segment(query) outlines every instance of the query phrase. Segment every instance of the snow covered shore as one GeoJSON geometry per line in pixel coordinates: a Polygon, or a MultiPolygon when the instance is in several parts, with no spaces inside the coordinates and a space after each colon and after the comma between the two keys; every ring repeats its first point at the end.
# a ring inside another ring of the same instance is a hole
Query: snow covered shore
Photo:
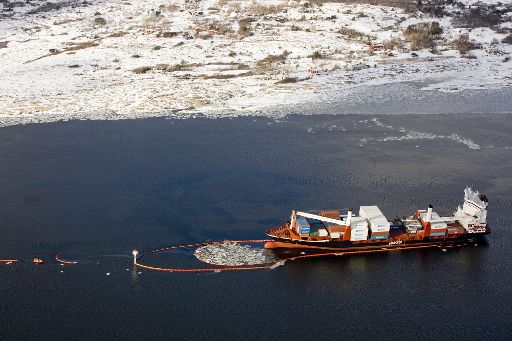
{"type": "Polygon", "coordinates": [[[321,103],[331,100],[343,89],[400,82],[424,82],[423,90],[444,91],[509,87],[512,83],[512,45],[506,41],[512,33],[512,6],[489,0],[501,14],[500,22],[490,27],[461,27],[451,14],[467,9],[477,1],[466,0],[444,5],[445,15],[435,17],[421,12],[392,7],[369,5],[364,1],[331,2],[311,1],[148,0],[142,1],[111,0],[87,1],[64,0],[56,1],[33,0],[22,6],[3,0],[0,9],[0,126],[71,119],[111,119],[168,116],[186,117],[199,112],[211,117],[230,115],[253,115],[304,104],[321,103]],[[413,38],[405,33],[417,24],[438,22],[441,33],[436,31],[432,46],[415,48],[413,38]],[[467,52],[461,53],[454,42],[466,36],[467,52]]]}

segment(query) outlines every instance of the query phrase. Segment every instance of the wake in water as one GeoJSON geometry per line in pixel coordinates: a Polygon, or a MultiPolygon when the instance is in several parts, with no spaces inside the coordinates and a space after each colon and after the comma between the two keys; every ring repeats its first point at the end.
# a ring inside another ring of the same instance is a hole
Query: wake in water
{"type": "Polygon", "coordinates": [[[221,244],[210,244],[197,248],[194,252],[195,257],[199,260],[206,263],[215,265],[230,266],[253,265],[275,262],[277,259],[274,254],[260,247],[256,247],[248,245],[242,245],[238,243],[230,242],[226,242],[221,244]]]}

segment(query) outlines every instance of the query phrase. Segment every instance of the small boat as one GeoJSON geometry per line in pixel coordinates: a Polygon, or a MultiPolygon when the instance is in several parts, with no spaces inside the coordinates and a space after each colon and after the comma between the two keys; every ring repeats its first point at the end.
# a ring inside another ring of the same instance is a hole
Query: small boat
{"type": "Polygon", "coordinates": [[[39,265],[43,264],[43,260],[39,258],[34,258],[33,261],[34,264],[39,265]]]}

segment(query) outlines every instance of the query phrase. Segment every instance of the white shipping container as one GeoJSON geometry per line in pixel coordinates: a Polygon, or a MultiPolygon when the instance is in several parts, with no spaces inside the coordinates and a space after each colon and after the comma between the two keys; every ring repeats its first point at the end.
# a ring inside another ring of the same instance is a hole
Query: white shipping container
{"type": "Polygon", "coordinates": [[[367,234],[363,234],[365,235],[351,235],[351,239],[349,240],[354,241],[358,241],[367,240],[368,238],[367,234]]]}
{"type": "Polygon", "coordinates": [[[333,233],[330,234],[331,238],[339,238],[341,237],[341,233],[337,232],[333,233]]]}
{"type": "Polygon", "coordinates": [[[375,219],[382,218],[386,220],[385,216],[382,213],[378,207],[379,206],[360,206],[359,212],[359,216],[360,216],[369,220],[375,219]]]}
{"type": "Polygon", "coordinates": [[[351,218],[351,222],[350,226],[352,230],[356,228],[366,228],[368,227],[368,223],[366,219],[362,217],[354,216],[351,218]]]}
{"type": "Polygon", "coordinates": [[[447,228],[447,224],[444,222],[433,222],[435,223],[431,223],[431,229],[445,229],[447,228]]]}
{"type": "Polygon", "coordinates": [[[385,219],[372,219],[368,222],[370,222],[370,229],[374,232],[389,232],[390,228],[390,223],[385,219]]]}
{"type": "Polygon", "coordinates": [[[351,236],[350,240],[355,241],[366,240],[368,236],[368,224],[365,218],[361,217],[352,217],[351,225],[351,236]]]}
{"type": "Polygon", "coordinates": [[[328,231],[325,229],[319,229],[318,228],[319,236],[328,236],[328,231]]]}
{"type": "Polygon", "coordinates": [[[403,222],[407,229],[421,229],[422,227],[422,225],[416,220],[404,220],[403,222]]]}
{"type": "Polygon", "coordinates": [[[390,224],[377,206],[360,206],[359,215],[364,218],[365,218],[369,221],[370,229],[374,232],[389,232],[390,228],[390,224]]]}

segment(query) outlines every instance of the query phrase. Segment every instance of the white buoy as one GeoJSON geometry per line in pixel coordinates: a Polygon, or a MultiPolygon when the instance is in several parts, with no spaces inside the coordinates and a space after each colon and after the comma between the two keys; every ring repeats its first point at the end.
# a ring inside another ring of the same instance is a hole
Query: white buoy
{"type": "Polygon", "coordinates": [[[133,260],[133,264],[136,264],[137,254],[138,256],[138,250],[134,249],[133,251],[132,249],[133,260]]]}
{"type": "Polygon", "coordinates": [[[105,276],[110,276],[110,272],[109,272],[105,274],[107,275],[105,276]]]}

